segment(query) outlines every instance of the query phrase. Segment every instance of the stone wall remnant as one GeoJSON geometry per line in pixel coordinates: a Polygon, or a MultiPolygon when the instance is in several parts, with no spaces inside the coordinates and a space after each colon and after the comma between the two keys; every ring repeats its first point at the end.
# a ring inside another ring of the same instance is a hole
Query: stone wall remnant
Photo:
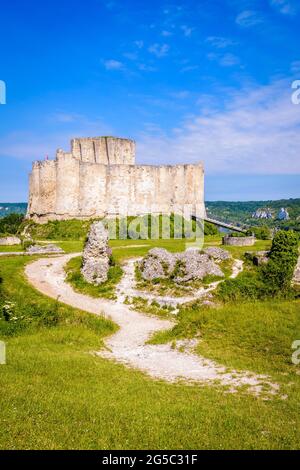
{"type": "Polygon", "coordinates": [[[95,285],[99,285],[105,282],[108,278],[108,273],[110,261],[111,250],[108,244],[109,235],[107,230],[101,221],[92,223],[83,252],[83,258],[81,272],[84,278],[87,282],[95,285]]]}
{"type": "Polygon", "coordinates": [[[255,243],[256,239],[254,236],[244,237],[238,237],[226,236],[222,238],[222,241],[223,245],[234,246],[253,246],[255,243]]]}

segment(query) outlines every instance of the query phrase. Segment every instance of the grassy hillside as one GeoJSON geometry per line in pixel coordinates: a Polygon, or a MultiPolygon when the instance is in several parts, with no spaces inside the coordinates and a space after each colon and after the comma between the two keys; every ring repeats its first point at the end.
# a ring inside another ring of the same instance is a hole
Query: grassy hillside
{"type": "MultiPolygon", "coordinates": [[[[183,338],[202,337],[197,352],[228,366],[268,374],[281,386],[279,395],[267,401],[242,392],[232,394],[219,387],[170,384],[150,379],[143,373],[95,356],[93,352],[103,348],[102,339],[117,328],[109,321],[75,310],[43,296],[29,286],[24,277],[24,267],[30,258],[0,258],[0,272],[3,278],[2,294],[15,304],[14,313],[18,320],[10,322],[0,321],[0,338],[6,342],[8,359],[7,366],[0,366],[1,393],[0,398],[0,448],[11,449],[197,449],[300,449],[300,420],[299,415],[300,383],[299,368],[291,363],[291,343],[300,336],[299,301],[288,302],[284,301],[250,302],[239,305],[227,305],[218,309],[197,308],[183,308],[174,329],[155,338],[156,342],[173,341],[183,338]]],[[[113,241],[114,256],[121,261],[129,255],[147,251],[151,246],[142,241],[113,241]]],[[[183,241],[162,241],[156,245],[168,243],[168,248],[180,249],[183,241]]],[[[206,240],[208,244],[219,243],[212,237],[206,240]]]]}

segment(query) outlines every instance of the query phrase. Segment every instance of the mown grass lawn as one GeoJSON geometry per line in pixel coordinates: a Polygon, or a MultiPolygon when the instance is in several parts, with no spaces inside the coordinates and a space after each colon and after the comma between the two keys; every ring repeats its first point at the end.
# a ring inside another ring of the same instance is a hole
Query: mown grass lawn
{"type": "Polygon", "coordinates": [[[0,253],[3,252],[18,252],[23,251],[23,247],[20,245],[8,246],[4,245],[6,246],[0,246],[0,253]]]}
{"type": "MultiPolygon", "coordinates": [[[[187,309],[181,313],[177,327],[161,336],[160,341],[201,335],[198,352],[227,366],[267,373],[281,386],[280,393],[269,401],[243,393],[230,394],[221,388],[169,384],[149,379],[146,375],[95,356],[93,352],[103,348],[103,338],[115,331],[116,326],[106,320],[67,307],[41,295],[29,286],[23,276],[24,265],[33,259],[28,257],[0,258],[0,272],[3,278],[3,291],[23,313],[28,311],[28,320],[23,319],[19,328],[13,324],[9,330],[0,319],[0,338],[7,343],[7,365],[0,366],[0,449],[249,449],[300,449],[300,443],[300,367],[291,363],[291,342],[300,338],[299,318],[300,314],[300,301],[286,302],[278,301],[231,305],[218,309],[187,309]]],[[[121,259],[128,256],[127,250],[115,245],[114,252],[121,259]]],[[[137,250],[150,249],[131,247],[129,257],[137,250]]],[[[180,246],[175,241],[174,252],[180,246]]]]}

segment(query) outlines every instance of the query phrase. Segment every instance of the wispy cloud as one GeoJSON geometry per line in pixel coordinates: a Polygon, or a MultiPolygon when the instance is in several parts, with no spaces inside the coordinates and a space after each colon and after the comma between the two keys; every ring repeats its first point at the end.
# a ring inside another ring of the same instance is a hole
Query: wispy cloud
{"type": "Polygon", "coordinates": [[[104,61],[104,65],[107,70],[120,70],[124,67],[122,62],[112,59],[104,61]]]}
{"type": "Polygon", "coordinates": [[[184,73],[194,71],[200,68],[199,67],[198,65],[186,65],[188,66],[184,66],[180,71],[182,73],[184,73]]]}
{"type": "Polygon", "coordinates": [[[132,61],[136,61],[138,57],[139,56],[135,53],[130,52],[126,52],[122,55],[126,58],[132,61]]]}
{"type": "Polygon", "coordinates": [[[193,31],[194,31],[194,28],[190,27],[186,25],[182,25],[181,28],[182,32],[183,30],[184,36],[189,37],[191,36],[193,31]]]}
{"type": "Polygon", "coordinates": [[[236,18],[236,22],[239,26],[244,27],[250,27],[254,26],[263,22],[263,18],[261,14],[255,11],[249,10],[245,10],[238,14],[236,18]]]}
{"type": "Polygon", "coordinates": [[[271,0],[270,2],[272,6],[276,8],[279,12],[285,15],[295,15],[297,12],[298,6],[295,1],[291,0],[271,0]]]}
{"type": "Polygon", "coordinates": [[[230,46],[234,46],[238,44],[237,42],[229,38],[220,37],[216,36],[210,36],[206,38],[206,42],[219,49],[223,49],[228,47],[230,46]]]}
{"type": "Polygon", "coordinates": [[[141,63],[139,64],[138,65],[138,69],[142,71],[149,72],[154,72],[158,69],[157,68],[151,65],[141,63]]]}
{"type": "Polygon", "coordinates": [[[134,43],[138,49],[142,49],[144,46],[144,41],[142,40],[138,40],[134,42],[134,43]]]}
{"type": "MultiPolygon", "coordinates": [[[[17,130],[1,137],[0,140],[0,156],[8,157],[31,161],[41,159],[48,155],[53,158],[58,147],[62,148],[68,151],[71,139],[77,136],[83,136],[111,135],[115,132],[111,127],[106,125],[101,118],[90,118],[86,116],[75,113],[64,111],[60,111],[45,117],[44,128],[37,131],[31,130],[32,131],[17,130]]],[[[41,124],[40,120],[36,125],[36,129],[41,124]]]]}
{"type": "Polygon", "coordinates": [[[138,140],[138,154],[149,163],[162,162],[167,163],[204,161],[206,170],[211,173],[287,174],[294,173],[300,173],[300,106],[292,105],[290,97],[290,82],[285,80],[275,82],[267,86],[262,86],[250,89],[246,88],[239,92],[231,92],[227,90],[219,90],[226,99],[220,108],[204,108],[198,115],[187,119],[169,134],[163,133],[159,134],[143,133],[138,140]]]}
{"type": "Polygon", "coordinates": [[[294,73],[300,73],[300,60],[298,61],[293,61],[291,65],[291,72],[294,73]]]}
{"type": "Polygon", "coordinates": [[[229,53],[223,54],[209,53],[207,56],[209,60],[216,61],[217,61],[220,66],[227,67],[229,67],[240,64],[240,60],[236,55],[229,53]]]}
{"type": "Polygon", "coordinates": [[[170,96],[176,99],[180,99],[180,100],[188,98],[190,96],[190,92],[186,90],[180,90],[182,91],[172,92],[171,91],[170,96]]]}
{"type": "Polygon", "coordinates": [[[169,31],[165,30],[164,29],[161,33],[162,36],[167,37],[172,36],[173,33],[169,31]]]}
{"type": "Polygon", "coordinates": [[[167,44],[162,44],[154,43],[156,44],[152,44],[148,49],[149,52],[159,58],[161,58],[167,55],[170,48],[171,47],[167,44]]]}

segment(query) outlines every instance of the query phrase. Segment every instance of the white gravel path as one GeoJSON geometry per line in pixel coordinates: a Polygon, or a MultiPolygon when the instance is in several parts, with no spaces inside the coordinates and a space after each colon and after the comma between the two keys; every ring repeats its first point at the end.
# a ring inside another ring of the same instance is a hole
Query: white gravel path
{"type": "Polygon", "coordinates": [[[232,392],[236,391],[239,387],[246,385],[249,392],[258,395],[263,391],[272,395],[277,393],[279,386],[270,382],[270,378],[264,375],[257,375],[247,371],[243,372],[229,371],[224,367],[212,361],[191,353],[179,351],[171,348],[170,344],[158,345],[146,345],[147,340],[154,332],[171,328],[174,324],[170,321],[164,320],[133,311],[128,306],[124,305],[122,295],[116,302],[91,297],[75,292],[71,286],[65,281],[64,265],[72,258],[80,254],[72,254],[49,258],[41,258],[31,263],[26,266],[26,275],[30,283],[38,290],[44,294],[71,306],[98,315],[102,315],[118,324],[120,328],[117,333],[105,340],[107,349],[97,353],[102,357],[115,360],[128,366],[139,369],[154,378],[174,382],[181,380],[185,382],[197,382],[201,384],[219,384],[225,386],[232,392]]]}

